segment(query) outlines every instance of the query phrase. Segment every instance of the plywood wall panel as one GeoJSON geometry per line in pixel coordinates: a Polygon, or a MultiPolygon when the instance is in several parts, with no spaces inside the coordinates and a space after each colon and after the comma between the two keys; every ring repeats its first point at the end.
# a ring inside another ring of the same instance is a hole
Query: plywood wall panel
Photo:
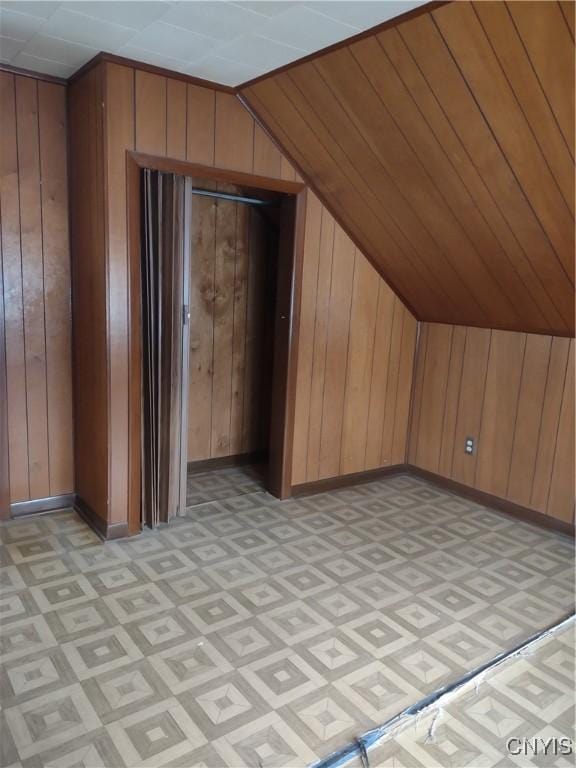
{"type": "Polygon", "coordinates": [[[215,157],[214,164],[218,167],[241,171],[249,173],[253,172],[254,152],[254,120],[244,107],[233,95],[220,92],[216,92],[215,132],[215,157]]]}
{"type": "Polygon", "coordinates": [[[282,157],[278,149],[260,126],[256,124],[254,128],[254,149],[253,172],[258,175],[274,178],[282,178],[282,157]]]}
{"type": "Polygon", "coordinates": [[[188,84],[187,89],[187,144],[186,159],[191,162],[210,166],[214,164],[215,131],[214,127],[216,92],[211,90],[188,84]]]}
{"type": "Polygon", "coordinates": [[[344,400],[346,381],[346,364],[350,334],[350,316],[354,268],[354,247],[350,240],[340,228],[335,227],[330,285],[330,302],[327,313],[327,337],[324,387],[322,405],[322,422],[320,440],[319,478],[333,477],[339,474],[344,400]]]}
{"type": "Polygon", "coordinates": [[[424,324],[418,351],[414,394],[410,458],[415,465],[477,489],[568,522],[572,520],[574,500],[573,340],[501,331],[493,331],[424,324]],[[473,455],[464,454],[464,439],[472,436],[477,449],[473,455]],[[426,413],[429,409],[444,412],[442,423],[426,413]],[[446,376],[448,383],[443,392],[438,382],[446,376]],[[429,451],[423,451],[421,446],[433,446],[429,451]],[[435,364],[440,361],[440,376],[435,364]]]}
{"type": "Polygon", "coordinates": [[[503,4],[465,2],[436,5],[395,25],[286,68],[246,86],[241,95],[279,144],[291,156],[338,221],[420,320],[567,336],[574,333],[574,161],[573,101],[574,42],[559,3],[528,2],[503,4]]]}
{"type": "Polygon", "coordinates": [[[187,136],[187,84],[181,81],[169,78],[167,81],[167,91],[166,96],[167,104],[166,125],[167,123],[166,152],[169,157],[186,160],[187,136]]]}
{"type": "MultiPolygon", "coordinates": [[[[134,73],[135,146],[137,151],[155,155],[166,156],[167,140],[167,111],[166,107],[167,99],[167,81],[164,77],[137,69],[134,73]]],[[[131,111],[131,107],[127,102],[122,108],[126,111],[131,111]]]]}
{"type": "MultiPolygon", "coordinates": [[[[70,86],[68,93],[70,180],[70,212],[72,268],[73,328],[74,455],[75,469],[74,490],[88,507],[104,522],[108,521],[109,488],[109,392],[108,317],[107,313],[108,295],[105,214],[105,165],[104,142],[104,70],[96,67],[70,86]]],[[[127,305],[129,297],[123,296],[123,307],[127,305]]]]}
{"type": "Polygon", "coordinates": [[[8,415],[9,448],[10,454],[10,489],[12,502],[30,499],[30,487],[28,469],[28,441],[26,389],[26,366],[24,334],[23,287],[22,282],[18,169],[15,87],[15,79],[13,75],[1,72],[0,78],[0,206],[2,233],[2,263],[4,283],[4,296],[8,415]]]}
{"type": "Polygon", "coordinates": [[[69,493],[73,490],[73,468],[71,429],[70,274],[68,241],[65,88],[2,72],[0,76],[0,203],[3,286],[2,332],[6,358],[7,455],[9,467],[10,503],[69,493]]]}
{"type": "Polygon", "coordinates": [[[49,495],[49,464],[48,439],[45,334],[43,254],[42,243],[42,222],[37,81],[30,78],[17,78],[16,83],[16,114],[18,141],[19,197],[20,209],[21,263],[23,288],[24,329],[26,368],[26,399],[28,427],[28,470],[31,498],[42,498],[49,495]]]}
{"type": "Polygon", "coordinates": [[[531,501],[530,506],[543,512],[547,511],[555,458],[563,395],[566,382],[570,375],[568,370],[569,362],[570,344],[569,340],[554,338],[552,342],[550,361],[547,375],[534,474],[531,486],[531,501]]]}
{"type": "Polygon", "coordinates": [[[575,397],[574,366],[574,340],[571,340],[567,372],[561,406],[559,427],[557,435],[555,453],[547,509],[548,515],[567,522],[574,522],[574,495],[575,449],[574,430],[575,410],[574,401],[575,397]]]}
{"type": "Polygon", "coordinates": [[[531,480],[534,476],[535,465],[540,433],[546,384],[550,362],[552,343],[552,337],[530,335],[527,339],[522,370],[511,459],[506,496],[516,503],[530,507],[532,484],[531,480]]]}
{"type": "Polygon", "coordinates": [[[71,325],[69,228],[68,203],[66,101],[65,88],[39,80],[38,89],[40,153],[41,174],[42,236],[44,271],[44,292],[49,457],[49,495],[60,495],[68,493],[74,488],[73,465],[73,443],[71,325]]]}

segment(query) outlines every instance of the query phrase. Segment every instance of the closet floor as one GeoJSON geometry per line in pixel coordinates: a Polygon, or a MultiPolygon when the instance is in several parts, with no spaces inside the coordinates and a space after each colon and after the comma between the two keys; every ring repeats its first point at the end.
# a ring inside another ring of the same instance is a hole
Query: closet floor
{"type": "MultiPolygon", "coordinates": [[[[107,766],[208,766],[304,766],[332,752],[421,698],[557,620],[573,609],[573,548],[571,539],[516,520],[436,488],[412,476],[399,476],[283,503],[260,490],[190,505],[185,516],[162,528],[128,540],[102,544],[72,511],[2,524],[2,584],[0,759],[1,766],[107,766]]],[[[559,672],[546,683],[555,686],[559,672]]]]}

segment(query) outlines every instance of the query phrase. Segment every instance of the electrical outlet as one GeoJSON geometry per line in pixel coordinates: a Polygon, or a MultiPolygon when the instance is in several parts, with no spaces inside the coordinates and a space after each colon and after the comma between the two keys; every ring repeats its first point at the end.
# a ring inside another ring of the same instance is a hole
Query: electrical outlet
{"type": "Polygon", "coordinates": [[[465,440],[465,453],[470,455],[474,454],[474,446],[475,442],[473,437],[467,437],[465,440]]]}

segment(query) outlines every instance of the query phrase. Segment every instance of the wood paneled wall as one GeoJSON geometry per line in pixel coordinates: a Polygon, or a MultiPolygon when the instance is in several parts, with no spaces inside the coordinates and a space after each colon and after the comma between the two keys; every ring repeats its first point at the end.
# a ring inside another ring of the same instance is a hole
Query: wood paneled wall
{"type": "MultiPolygon", "coordinates": [[[[272,242],[268,243],[266,234],[267,222],[261,212],[249,206],[228,201],[196,196],[193,200],[192,219],[190,330],[190,370],[188,408],[188,462],[262,451],[267,447],[263,421],[266,397],[263,378],[266,374],[266,340],[272,329],[273,319],[266,311],[266,303],[273,290],[269,280],[269,259],[272,242]]],[[[207,188],[206,182],[197,185],[207,188]]]]}
{"type": "Polygon", "coordinates": [[[262,79],[242,90],[242,95],[347,231],[421,320],[561,335],[574,335],[574,38],[574,3],[534,2],[459,2],[449,3],[262,79]]]}
{"type": "Polygon", "coordinates": [[[410,439],[409,460],[414,465],[561,520],[572,523],[574,514],[574,339],[437,324],[422,324],[414,387],[413,419],[410,439]],[[474,455],[464,454],[465,437],[473,437],[476,445],[474,455]]]}
{"type": "MultiPolygon", "coordinates": [[[[0,450],[8,454],[10,498],[12,503],[68,494],[73,491],[70,279],[66,143],[66,94],[64,86],[2,72],[0,76],[0,207],[3,298],[0,302],[0,332],[3,337],[0,349],[5,349],[6,396],[7,438],[3,435],[0,450]]],[[[0,373],[4,379],[4,358],[0,373]]]]}
{"type": "MultiPolygon", "coordinates": [[[[128,309],[129,281],[127,243],[126,178],[126,150],[130,150],[273,178],[298,181],[296,172],[235,96],[116,63],[102,62],[74,82],[72,89],[102,89],[103,118],[101,171],[94,170],[94,204],[99,208],[99,172],[104,176],[104,223],[91,242],[98,252],[91,257],[100,281],[106,274],[106,287],[98,286],[99,299],[91,303],[95,316],[94,343],[100,352],[104,341],[108,355],[100,370],[106,381],[98,385],[105,415],[98,439],[107,442],[108,462],[99,483],[98,503],[112,525],[125,522],[128,493],[128,368],[129,354],[128,309]],[[99,303],[106,301],[107,315],[101,315],[99,303]]],[[[382,281],[311,194],[306,225],[305,281],[298,363],[297,415],[295,454],[302,450],[306,465],[295,467],[293,483],[403,460],[415,324],[382,281]],[[371,372],[367,380],[358,377],[359,365],[371,372]],[[381,357],[379,351],[380,340],[392,348],[381,357]],[[378,426],[374,437],[367,423],[370,417],[378,426]],[[394,364],[402,360],[401,384],[394,364]],[[313,446],[321,431],[322,448],[313,446]],[[355,411],[369,408],[359,417],[355,411]]],[[[94,437],[87,420],[76,424],[76,444],[88,446],[86,455],[75,454],[88,472],[93,470],[96,453],[89,446],[94,437]]],[[[84,132],[76,161],[89,147],[95,162],[100,140],[91,135],[98,125],[96,117],[91,128],[78,124],[78,133],[84,132]]],[[[96,363],[86,359],[86,371],[95,371],[96,363]]],[[[84,107],[77,106],[77,120],[82,124],[84,107]]],[[[84,192],[80,177],[76,189],[84,192]]]]}
{"type": "Polygon", "coordinates": [[[293,485],[404,462],[417,322],[376,272],[314,195],[309,193],[300,324],[293,460],[293,485]]]}

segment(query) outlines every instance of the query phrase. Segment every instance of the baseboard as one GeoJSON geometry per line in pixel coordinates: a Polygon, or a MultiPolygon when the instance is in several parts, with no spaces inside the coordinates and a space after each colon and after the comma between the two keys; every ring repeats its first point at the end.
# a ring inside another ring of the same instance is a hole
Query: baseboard
{"type": "Polygon", "coordinates": [[[18,502],[10,504],[10,514],[11,518],[18,518],[30,515],[40,514],[73,507],[75,500],[75,494],[72,493],[18,502]]]}
{"type": "Polygon", "coordinates": [[[532,509],[523,506],[497,496],[484,492],[440,475],[420,468],[413,465],[407,465],[406,470],[410,473],[457,495],[467,498],[484,506],[493,508],[527,522],[574,537],[575,533],[575,528],[574,524],[559,520],[532,509]]]}
{"type": "Polygon", "coordinates": [[[292,497],[298,497],[312,495],[337,489],[370,482],[389,476],[406,473],[408,470],[407,464],[397,464],[360,472],[347,474],[299,484],[292,486],[291,493],[292,497]]]}
{"type": "Polygon", "coordinates": [[[106,541],[127,537],[129,534],[129,528],[127,523],[116,523],[110,524],[97,515],[91,507],[80,497],[76,496],[74,508],[77,513],[97,534],[102,539],[106,541]]]}
{"type": "Polygon", "coordinates": [[[246,453],[188,462],[187,467],[188,474],[191,474],[213,470],[233,467],[238,466],[243,466],[251,464],[255,464],[264,459],[265,455],[263,452],[253,452],[251,453],[246,453]]]}

